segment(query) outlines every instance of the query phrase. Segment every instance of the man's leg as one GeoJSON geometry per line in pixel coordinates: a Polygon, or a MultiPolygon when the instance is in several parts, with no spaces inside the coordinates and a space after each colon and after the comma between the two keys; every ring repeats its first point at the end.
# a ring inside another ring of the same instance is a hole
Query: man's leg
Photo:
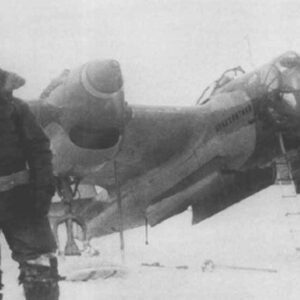
{"type": "Polygon", "coordinates": [[[60,278],[58,274],[57,260],[53,253],[56,251],[56,244],[47,217],[37,219],[29,218],[24,218],[1,223],[3,232],[8,243],[12,251],[12,255],[13,259],[19,262],[20,273],[19,280],[20,284],[23,284],[26,300],[59,300],[59,291],[58,282],[60,278]]]}
{"type": "Polygon", "coordinates": [[[26,300],[59,300],[59,289],[58,282],[59,278],[57,270],[57,261],[56,257],[52,257],[47,255],[44,255],[35,260],[31,260],[20,264],[20,272],[19,281],[23,286],[26,300]]]}

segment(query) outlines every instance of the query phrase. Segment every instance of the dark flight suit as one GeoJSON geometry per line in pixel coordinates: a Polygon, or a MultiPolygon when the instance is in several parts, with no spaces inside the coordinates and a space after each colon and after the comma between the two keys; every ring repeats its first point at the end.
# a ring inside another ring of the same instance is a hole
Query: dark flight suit
{"type": "Polygon", "coordinates": [[[12,252],[12,257],[20,264],[20,273],[19,282],[23,284],[26,298],[30,300],[43,299],[58,299],[58,282],[57,262],[53,254],[57,248],[48,220],[47,215],[52,197],[54,193],[54,181],[51,162],[52,158],[48,138],[38,124],[26,103],[11,96],[5,97],[1,95],[0,100],[0,226],[12,252]],[[28,168],[27,181],[24,175],[11,189],[6,180],[12,174],[18,174],[28,168]]]}

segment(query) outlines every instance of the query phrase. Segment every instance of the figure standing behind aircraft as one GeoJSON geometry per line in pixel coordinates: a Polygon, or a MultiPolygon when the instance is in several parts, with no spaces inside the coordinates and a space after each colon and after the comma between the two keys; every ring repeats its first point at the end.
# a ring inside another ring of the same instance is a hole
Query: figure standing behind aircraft
{"type": "Polygon", "coordinates": [[[49,141],[26,103],[12,96],[12,91],[24,85],[25,80],[13,73],[0,70],[0,226],[11,250],[13,259],[19,263],[20,269],[19,283],[23,284],[26,300],[57,300],[59,296],[58,281],[57,260],[53,254],[56,249],[56,244],[49,225],[47,215],[55,189],[51,161],[52,156],[49,147],[49,141]]]}

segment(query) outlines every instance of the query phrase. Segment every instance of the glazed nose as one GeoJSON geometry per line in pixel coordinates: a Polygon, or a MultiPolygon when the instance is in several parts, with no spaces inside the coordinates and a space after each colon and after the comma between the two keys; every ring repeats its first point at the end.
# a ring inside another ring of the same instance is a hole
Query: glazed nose
{"type": "Polygon", "coordinates": [[[286,113],[290,115],[299,116],[300,118],[300,68],[298,67],[293,69],[292,69],[281,79],[283,79],[282,86],[282,103],[285,114],[286,113]]]}

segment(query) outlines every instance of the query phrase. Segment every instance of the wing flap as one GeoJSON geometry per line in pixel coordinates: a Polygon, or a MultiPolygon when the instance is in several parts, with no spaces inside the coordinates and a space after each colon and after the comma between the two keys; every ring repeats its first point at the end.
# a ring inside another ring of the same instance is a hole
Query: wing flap
{"type": "Polygon", "coordinates": [[[208,193],[211,186],[216,185],[220,177],[220,172],[213,172],[201,180],[197,182],[180,192],[170,196],[155,204],[148,207],[146,215],[149,223],[152,226],[156,225],[161,222],[171,217],[184,211],[192,202],[203,194],[208,193]]]}
{"type": "Polygon", "coordinates": [[[273,167],[270,167],[262,169],[255,169],[244,172],[237,172],[230,174],[222,174],[222,180],[219,180],[219,185],[210,186],[211,192],[195,201],[192,205],[193,216],[192,223],[196,224],[238,202],[256,193],[273,184],[275,179],[275,173],[273,167]]]}
{"type": "Polygon", "coordinates": [[[193,225],[209,217],[242,200],[274,183],[274,171],[272,167],[263,169],[256,169],[245,172],[226,172],[219,170],[215,170],[209,173],[204,177],[183,190],[170,196],[165,198],[158,202],[148,207],[146,213],[149,224],[154,226],[171,217],[182,212],[191,205],[193,210],[193,225]]]}

